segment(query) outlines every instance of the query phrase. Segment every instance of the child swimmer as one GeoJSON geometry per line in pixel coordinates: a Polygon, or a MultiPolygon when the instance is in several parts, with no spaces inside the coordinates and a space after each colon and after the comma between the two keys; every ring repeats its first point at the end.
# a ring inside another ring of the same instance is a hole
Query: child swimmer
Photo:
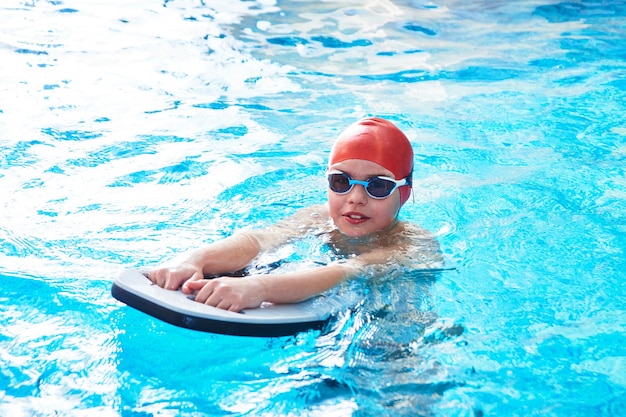
{"type": "Polygon", "coordinates": [[[379,118],[365,118],[351,125],[339,135],[330,153],[327,174],[329,187],[327,204],[301,209],[292,216],[264,229],[238,232],[226,238],[195,250],[186,260],[176,266],[161,266],[149,272],[149,280],[168,290],[182,289],[185,294],[195,294],[196,301],[222,309],[237,312],[247,308],[255,308],[266,302],[281,304],[299,302],[321,293],[348,279],[362,275],[369,271],[381,276],[396,268],[438,268],[442,261],[437,242],[428,232],[412,224],[398,221],[399,211],[409,197],[412,189],[413,149],[405,134],[389,121],[379,118]],[[350,256],[319,267],[292,272],[257,275],[241,278],[229,277],[228,274],[248,266],[259,254],[311,234],[325,235],[334,246],[350,256]],[[213,279],[204,279],[205,275],[219,276],[213,279]]]}

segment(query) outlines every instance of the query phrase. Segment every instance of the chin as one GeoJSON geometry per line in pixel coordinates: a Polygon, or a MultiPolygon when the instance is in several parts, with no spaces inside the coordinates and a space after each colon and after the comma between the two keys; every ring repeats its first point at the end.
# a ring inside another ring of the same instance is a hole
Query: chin
{"type": "Polygon", "coordinates": [[[340,232],[344,235],[351,238],[359,238],[367,236],[373,233],[371,232],[373,231],[369,231],[366,229],[360,229],[352,227],[349,227],[345,228],[339,228],[340,232]]]}
{"type": "Polygon", "coordinates": [[[358,226],[350,224],[345,222],[335,223],[340,232],[345,236],[352,238],[362,238],[370,236],[375,235],[380,232],[383,232],[392,228],[397,222],[397,218],[395,218],[387,224],[374,224],[370,223],[358,226]]]}

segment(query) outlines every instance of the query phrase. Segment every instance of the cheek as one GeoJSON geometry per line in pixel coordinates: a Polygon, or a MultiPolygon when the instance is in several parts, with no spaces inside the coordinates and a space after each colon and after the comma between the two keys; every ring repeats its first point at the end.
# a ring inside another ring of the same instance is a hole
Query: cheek
{"type": "Polygon", "coordinates": [[[392,196],[387,199],[381,201],[377,208],[377,212],[381,219],[387,219],[392,222],[398,215],[400,208],[400,203],[399,196],[392,196]]]}
{"type": "Polygon", "coordinates": [[[341,207],[341,199],[334,193],[330,191],[328,193],[328,205],[331,218],[335,219],[338,215],[341,207]]]}

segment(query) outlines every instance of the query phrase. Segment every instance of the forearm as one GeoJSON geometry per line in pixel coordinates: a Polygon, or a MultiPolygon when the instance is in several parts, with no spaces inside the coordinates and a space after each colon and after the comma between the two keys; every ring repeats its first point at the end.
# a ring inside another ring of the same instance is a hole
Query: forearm
{"type": "Polygon", "coordinates": [[[344,280],[354,275],[356,271],[354,268],[345,264],[335,264],[307,270],[283,274],[273,274],[256,277],[252,277],[249,279],[258,279],[262,289],[262,295],[263,301],[279,304],[286,303],[294,303],[302,301],[321,293],[335,286],[344,280]]]}
{"type": "Polygon", "coordinates": [[[200,248],[193,252],[185,262],[201,268],[204,274],[218,274],[236,271],[245,267],[259,254],[260,248],[259,243],[251,233],[238,233],[227,238],[200,248]]]}
{"type": "Polygon", "coordinates": [[[310,228],[327,222],[327,215],[324,207],[314,206],[299,211],[292,216],[270,227],[264,229],[252,230],[237,233],[227,238],[210,244],[195,251],[187,258],[183,262],[202,269],[204,274],[212,275],[237,271],[245,267],[262,251],[279,246],[289,240],[307,233],[310,228]]]}

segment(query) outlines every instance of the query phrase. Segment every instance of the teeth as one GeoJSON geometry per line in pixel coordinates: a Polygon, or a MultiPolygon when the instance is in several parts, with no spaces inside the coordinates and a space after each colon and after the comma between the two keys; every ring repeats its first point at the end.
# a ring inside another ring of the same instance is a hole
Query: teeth
{"type": "Polygon", "coordinates": [[[351,218],[356,219],[362,219],[363,217],[364,216],[356,215],[350,215],[351,218]]]}

